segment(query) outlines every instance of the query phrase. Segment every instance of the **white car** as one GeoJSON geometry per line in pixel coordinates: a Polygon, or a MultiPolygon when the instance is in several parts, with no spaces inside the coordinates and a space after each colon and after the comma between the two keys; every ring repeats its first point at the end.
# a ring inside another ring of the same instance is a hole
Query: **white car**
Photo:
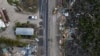
{"type": "Polygon", "coordinates": [[[37,16],[29,16],[28,19],[35,20],[37,19],[37,16]]]}

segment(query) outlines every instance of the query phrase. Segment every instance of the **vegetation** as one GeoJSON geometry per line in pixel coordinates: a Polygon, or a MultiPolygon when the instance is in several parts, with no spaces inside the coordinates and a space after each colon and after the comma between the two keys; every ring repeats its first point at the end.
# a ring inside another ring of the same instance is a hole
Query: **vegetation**
{"type": "Polygon", "coordinates": [[[0,36],[0,44],[6,44],[8,46],[26,46],[27,44],[28,43],[21,42],[17,40],[14,40],[6,38],[2,36],[1,38],[0,36]]]}
{"type": "Polygon", "coordinates": [[[33,38],[37,38],[37,34],[35,34],[31,37],[33,38]]]}
{"type": "Polygon", "coordinates": [[[29,12],[36,13],[38,9],[38,0],[7,0],[10,5],[16,5],[16,8],[20,9],[18,10],[23,9],[25,11],[29,12]]]}
{"type": "Polygon", "coordinates": [[[29,11],[35,13],[37,12],[38,6],[38,0],[23,0],[25,1],[21,1],[20,7],[24,9],[25,11],[29,11]]]}
{"type": "MultiPolygon", "coordinates": [[[[80,39],[79,37],[79,43],[77,43],[81,46],[88,56],[100,56],[100,1],[98,0],[80,0],[76,1],[72,9],[74,12],[75,13],[80,13],[80,15],[78,18],[77,16],[78,22],[79,25],[78,26],[80,33],[79,31],[80,34],[79,35],[80,39]]],[[[66,44],[65,45],[64,43],[63,48],[66,49],[66,46],[65,48],[66,44]]],[[[64,6],[65,7],[66,6],[67,7],[66,3],[64,6]]]]}
{"type": "Polygon", "coordinates": [[[67,0],[63,0],[62,3],[62,4],[65,9],[68,5],[68,1],[67,0]]]}
{"type": "Polygon", "coordinates": [[[14,5],[19,5],[19,1],[17,0],[7,0],[10,5],[16,4],[14,5]]]}
{"type": "Polygon", "coordinates": [[[26,23],[22,23],[18,22],[15,23],[15,27],[13,28],[20,27],[25,27],[34,28],[38,27],[34,24],[31,24],[28,20],[26,23]]]}
{"type": "Polygon", "coordinates": [[[18,40],[22,39],[22,36],[21,35],[17,35],[16,38],[18,40]]]}
{"type": "Polygon", "coordinates": [[[35,35],[30,36],[18,35],[16,35],[17,40],[26,39],[32,39],[37,38],[37,34],[33,34],[35,35]]]}
{"type": "Polygon", "coordinates": [[[81,10],[85,12],[85,14],[80,17],[79,20],[79,29],[81,32],[81,38],[80,36],[81,40],[80,41],[82,42],[81,45],[84,49],[84,50],[88,51],[91,55],[92,56],[99,56],[100,54],[100,1],[96,0],[86,0],[86,2],[90,5],[94,7],[87,9],[88,8],[83,8],[87,6],[83,6],[86,4],[83,4],[82,8],[83,7],[82,9],[84,10],[81,10]]]}

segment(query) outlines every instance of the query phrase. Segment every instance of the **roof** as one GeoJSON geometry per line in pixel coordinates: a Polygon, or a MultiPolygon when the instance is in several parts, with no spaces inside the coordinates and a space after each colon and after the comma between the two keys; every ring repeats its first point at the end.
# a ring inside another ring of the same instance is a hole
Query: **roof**
{"type": "Polygon", "coordinates": [[[34,33],[34,29],[32,28],[16,28],[15,32],[17,36],[18,35],[33,35],[34,33]]]}
{"type": "Polygon", "coordinates": [[[4,52],[2,53],[7,53],[7,49],[5,48],[1,50],[4,52]]]}
{"type": "Polygon", "coordinates": [[[0,19],[0,29],[2,27],[6,27],[3,21],[0,19]]]}
{"type": "Polygon", "coordinates": [[[69,15],[68,11],[67,13],[64,13],[64,16],[69,16],[69,15]]]}

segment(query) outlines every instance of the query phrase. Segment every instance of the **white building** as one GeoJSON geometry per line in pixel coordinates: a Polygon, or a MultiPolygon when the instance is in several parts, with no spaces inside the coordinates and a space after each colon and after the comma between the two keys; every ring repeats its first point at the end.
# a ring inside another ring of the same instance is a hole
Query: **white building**
{"type": "Polygon", "coordinates": [[[3,28],[7,27],[6,26],[4,22],[0,19],[0,29],[3,28]]]}
{"type": "Polygon", "coordinates": [[[26,35],[30,36],[34,35],[34,29],[32,28],[16,28],[15,32],[17,36],[18,35],[26,35]]]}

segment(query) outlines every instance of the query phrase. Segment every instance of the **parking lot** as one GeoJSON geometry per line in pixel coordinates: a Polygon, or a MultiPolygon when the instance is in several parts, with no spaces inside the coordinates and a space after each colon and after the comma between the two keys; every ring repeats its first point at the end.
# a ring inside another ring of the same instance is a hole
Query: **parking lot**
{"type": "Polygon", "coordinates": [[[14,9],[15,7],[8,4],[7,1],[8,0],[0,0],[0,8],[5,8],[7,11],[8,15],[10,19],[10,24],[4,32],[0,33],[0,36],[10,37],[11,38],[15,38],[14,31],[13,32],[13,27],[15,23],[15,22],[19,22],[23,23],[29,21],[30,21],[30,23],[37,24],[38,28],[39,26],[39,22],[43,20],[39,19],[39,14],[39,12],[38,12],[35,14],[26,14],[14,12],[16,11],[14,9]],[[34,20],[29,20],[28,17],[30,15],[38,16],[37,17],[38,19],[34,20]]]}

